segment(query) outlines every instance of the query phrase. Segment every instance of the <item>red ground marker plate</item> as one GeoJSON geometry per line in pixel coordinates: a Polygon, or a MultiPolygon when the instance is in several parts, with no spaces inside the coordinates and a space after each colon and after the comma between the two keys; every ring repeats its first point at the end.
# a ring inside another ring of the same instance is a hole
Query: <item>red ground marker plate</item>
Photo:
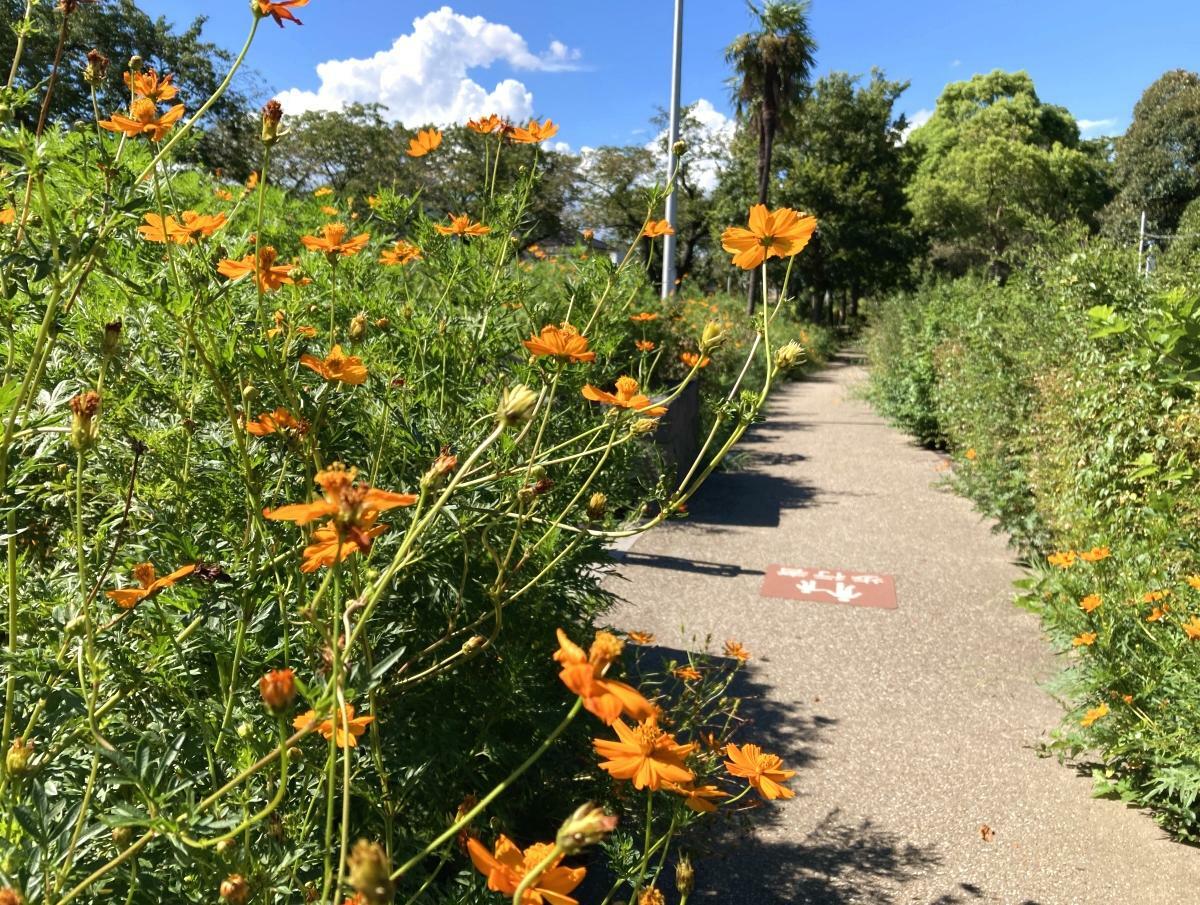
{"type": "Polygon", "coordinates": [[[793,567],[772,564],[767,568],[760,594],[766,597],[841,604],[861,607],[895,609],[897,605],[894,577],[849,570],[833,570],[793,567]]]}

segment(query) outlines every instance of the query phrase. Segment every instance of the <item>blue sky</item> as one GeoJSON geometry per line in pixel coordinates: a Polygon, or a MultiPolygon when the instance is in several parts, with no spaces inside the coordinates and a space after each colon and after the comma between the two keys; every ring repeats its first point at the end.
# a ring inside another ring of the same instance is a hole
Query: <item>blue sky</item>
{"type": "MultiPolygon", "coordinates": [[[[535,113],[563,124],[559,137],[572,147],[645,142],[651,115],[667,102],[673,0],[454,0],[444,6],[434,0],[314,0],[298,13],[306,25],[280,30],[266,20],[249,62],[293,107],[337,105],[344,97],[391,99],[398,118],[452,118],[483,103],[513,114],[535,113]],[[369,64],[337,63],[318,76],[318,63],[370,57],[389,50],[401,35],[410,35],[395,51],[369,64]],[[492,26],[480,31],[467,18],[482,17],[492,26]]],[[[1142,90],[1167,68],[1200,68],[1200,5],[1193,0],[1166,0],[1140,5],[1104,0],[812,0],[812,24],[819,45],[818,74],[834,70],[864,73],[878,65],[892,78],[912,81],[900,107],[911,117],[932,109],[944,84],[996,68],[1029,70],[1043,99],[1066,106],[1096,134],[1122,131],[1142,90]]],[[[729,110],[723,47],[751,23],[742,0],[686,0],[684,102],[706,99],[714,106],[713,119],[729,110]]],[[[210,18],[204,34],[223,46],[239,47],[249,23],[243,0],[202,5],[210,18]]],[[[184,25],[203,7],[193,0],[138,0],[145,10],[184,25]]]]}

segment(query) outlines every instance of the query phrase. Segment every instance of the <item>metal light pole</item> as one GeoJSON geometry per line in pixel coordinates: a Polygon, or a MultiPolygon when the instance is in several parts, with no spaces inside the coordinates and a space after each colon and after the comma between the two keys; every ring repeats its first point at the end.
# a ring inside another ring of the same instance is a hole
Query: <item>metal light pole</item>
{"type": "MultiPolygon", "coordinates": [[[[667,176],[672,189],[667,198],[665,215],[673,230],[677,223],[678,195],[673,185],[677,163],[675,147],[679,139],[679,115],[680,109],[683,20],[683,10],[684,0],[675,0],[673,57],[672,62],[672,82],[669,115],[668,155],[667,176]]],[[[661,296],[665,300],[675,289],[676,272],[675,263],[676,235],[670,234],[664,237],[663,254],[663,276],[661,296]]]]}

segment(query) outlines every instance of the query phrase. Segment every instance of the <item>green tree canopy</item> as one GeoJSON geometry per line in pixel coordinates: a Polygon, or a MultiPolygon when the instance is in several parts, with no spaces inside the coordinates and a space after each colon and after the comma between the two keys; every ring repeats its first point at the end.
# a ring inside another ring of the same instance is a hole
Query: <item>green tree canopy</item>
{"type": "Polygon", "coordinates": [[[1133,120],[1127,132],[1117,140],[1115,148],[1114,174],[1118,189],[1117,197],[1105,212],[1106,231],[1125,239],[1131,239],[1138,230],[1141,212],[1145,210],[1152,231],[1174,233],[1188,204],[1200,195],[1200,74],[1183,70],[1171,70],[1148,87],[1135,107],[1133,120]]]}
{"type": "MultiPolygon", "coordinates": [[[[204,16],[198,16],[185,30],[175,31],[165,18],[152,19],[131,0],[101,0],[94,4],[83,4],[70,16],[50,110],[52,121],[93,120],[94,114],[90,87],[83,76],[87,53],[94,48],[111,60],[108,74],[97,90],[97,105],[102,116],[127,108],[130,96],[121,76],[135,53],[160,74],[174,73],[181,100],[193,111],[216,90],[234,59],[227,51],[203,39],[204,16]]],[[[246,162],[257,157],[257,125],[250,96],[258,93],[254,76],[244,76],[215,104],[203,125],[205,131],[193,146],[194,155],[209,167],[223,166],[234,175],[243,176],[248,169],[246,162]]],[[[64,16],[50,2],[38,2],[33,8],[32,24],[16,74],[14,89],[33,89],[45,84],[52,66],[64,16]]],[[[0,0],[0,57],[7,67],[15,52],[17,40],[15,27],[24,20],[26,0],[0,0]]],[[[32,128],[38,117],[37,103],[16,111],[19,120],[32,128]]],[[[33,92],[40,104],[41,91],[33,92]]],[[[247,29],[251,20],[247,9],[247,29]]]]}
{"type": "Polygon", "coordinates": [[[930,121],[912,133],[909,142],[920,161],[908,192],[915,225],[932,239],[934,260],[957,271],[984,264],[1003,274],[1011,257],[1033,243],[1046,227],[1076,219],[1090,223],[1107,198],[1106,162],[1095,153],[1093,145],[1081,143],[1077,123],[1064,107],[1042,103],[1028,74],[998,71],[946,86],[930,121]]]}

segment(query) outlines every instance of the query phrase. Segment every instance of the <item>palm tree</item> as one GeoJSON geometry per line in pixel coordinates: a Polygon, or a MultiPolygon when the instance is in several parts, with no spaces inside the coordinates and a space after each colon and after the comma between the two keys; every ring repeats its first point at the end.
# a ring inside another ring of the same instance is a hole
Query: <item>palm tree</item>
{"type": "MultiPolygon", "coordinates": [[[[747,0],[748,7],[757,20],[758,30],[738,36],[726,49],[726,60],[736,72],[729,82],[737,115],[758,133],[759,142],[757,166],[758,186],[758,203],[766,204],[768,199],[774,141],[779,130],[794,121],[809,85],[809,77],[815,62],[816,44],[809,27],[809,0],[764,0],[759,6],[752,0],[747,0]]],[[[749,313],[755,310],[756,280],[750,279],[749,313]]]]}

